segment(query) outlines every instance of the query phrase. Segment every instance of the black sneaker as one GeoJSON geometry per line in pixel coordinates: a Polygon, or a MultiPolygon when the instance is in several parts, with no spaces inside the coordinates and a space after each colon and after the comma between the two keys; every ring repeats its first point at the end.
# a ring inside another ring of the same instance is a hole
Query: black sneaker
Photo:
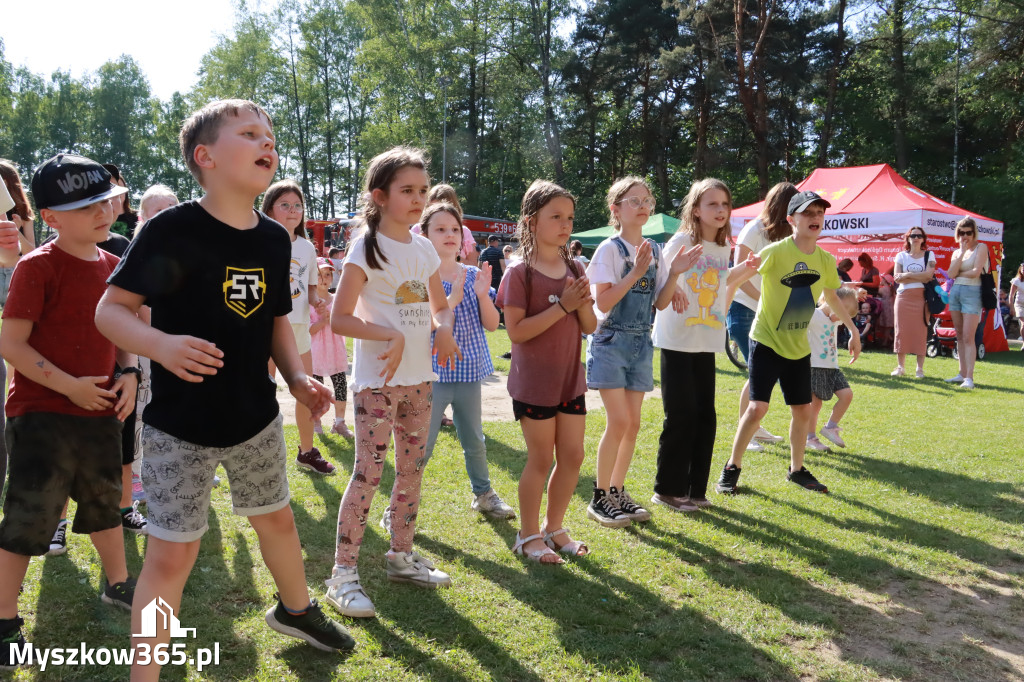
{"type": "Polygon", "coordinates": [[[631,525],[631,520],[618,506],[613,498],[609,496],[608,492],[595,486],[593,499],[587,510],[587,516],[603,526],[619,528],[631,525]]]}
{"type": "Polygon", "coordinates": [[[67,548],[66,543],[67,537],[67,522],[66,520],[59,523],[45,556],[56,556],[64,554],[67,548]]]}
{"type": "Polygon", "coordinates": [[[610,486],[608,495],[614,500],[621,511],[629,518],[633,521],[649,521],[651,518],[651,513],[633,500],[625,488],[618,489],[614,486],[610,486]]]}
{"type": "Polygon", "coordinates": [[[355,641],[344,627],[324,614],[314,598],[305,614],[292,616],[284,607],[279,595],[275,593],[277,604],[266,612],[265,620],[270,628],[280,633],[303,640],[318,649],[325,651],[341,650],[350,652],[355,646],[355,641]]]}
{"type": "Polygon", "coordinates": [[[121,513],[122,521],[122,528],[133,533],[144,535],[148,534],[146,518],[138,511],[139,502],[136,501],[125,511],[121,513]]]}
{"type": "Polygon", "coordinates": [[[721,475],[715,486],[716,491],[721,494],[735,494],[737,491],[738,480],[742,469],[734,465],[728,465],[724,467],[721,475]]]}
{"type": "Polygon", "coordinates": [[[100,599],[105,603],[116,606],[130,612],[132,608],[132,604],[137,580],[129,576],[125,581],[111,585],[105,581],[105,587],[100,599]]]}
{"type": "Polygon", "coordinates": [[[815,492],[828,493],[828,487],[820,483],[805,467],[801,467],[797,472],[789,471],[786,479],[804,488],[815,492]]]}
{"type": "Polygon", "coordinates": [[[6,619],[0,620],[0,670],[12,670],[18,667],[12,654],[12,645],[16,645],[22,648],[26,646],[26,641],[21,631],[21,627],[24,623],[23,619],[19,617],[11,619],[6,619]]]}

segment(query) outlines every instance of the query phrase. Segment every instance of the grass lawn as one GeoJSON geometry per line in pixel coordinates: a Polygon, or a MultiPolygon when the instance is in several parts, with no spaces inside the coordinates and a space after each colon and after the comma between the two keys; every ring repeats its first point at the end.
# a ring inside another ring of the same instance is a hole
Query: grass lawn
{"type": "MultiPolygon", "coordinates": [[[[710,495],[715,507],[689,516],[657,508],[651,522],[620,531],[603,529],[584,518],[604,415],[595,409],[588,418],[586,463],[569,514],[570,526],[594,553],[558,568],[525,563],[508,551],[518,525],[486,520],[469,510],[470,491],[454,432],[446,428],[425,477],[417,547],[455,577],[453,588],[434,592],[386,582],[384,571],[385,537],[376,524],[385,500],[375,500],[359,568],[379,614],[375,620],[347,620],[359,646],[348,658],[314,650],[270,631],[262,621],[274,590],[251,528],[231,513],[227,485],[214,490],[210,524],[179,615],[183,626],[199,629],[188,649],[220,644],[221,664],[202,673],[168,666],[163,679],[266,680],[876,680],[1007,680],[1024,678],[1024,529],[1024,474],[1020,465],[1024,353],[996,353],[978,364],[976,391],[963,393],[940,380],[957,372],[952,359],[928,360],[926,380],[890,378],[893,357],[869,352],[847,373],[856,396],[844,424],[848,450],[808,456],[807,465],[834,492],[816,496],[785,481],[789,450],[775,445],[746,457],[739,496],[710,495]]],[[[99,601],[100,566],[88,540],[72,535],[67,556],[33,560],[19,606],[36,647],[128,646],[128,617],[99,601]]],[[[290,466],[293,506],[305,552],[310,589],[320,596],[333,559],[337,508],[354,458],[350,444],[330,438],[319,446],[342,470],[334,478],[316,478],[290,466]]],[[[493,486],[516,507],[516,481],[525,457],[522,435],[515,423],[486,424],[493,486]]],[[[650,498],[662,409],[659,399],[645,402],[644,422],[628,486],[638,499],[650,498]]],[[[719,421],[713,477],[727,458],[743,376],[719,354],[717,402],[719,421]]],[[[17,670],[13,679],[115,680],[127,677],[124,669],[85,667],[17,670]]],[[[788,413],[778,394],[764,425],[775,433],[786,433],[788,413]]],[[[129,537],[129,569],[139,572],[145,539],[129,537]]],[[[393,470],[388,464],[381,488],[389,491],[393,470]]],[[[293,452],[298,438],[291,426],[286,432],[293,452]]]]}

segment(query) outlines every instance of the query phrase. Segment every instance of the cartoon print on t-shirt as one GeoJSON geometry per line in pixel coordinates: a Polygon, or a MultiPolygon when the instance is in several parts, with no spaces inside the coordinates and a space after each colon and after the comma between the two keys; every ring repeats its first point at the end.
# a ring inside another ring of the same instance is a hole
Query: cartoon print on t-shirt
{"type": "Polygon", "coordinates": [[[688,275],[686,281],[690,288],[696,295],[696,300],[700,316],[686,319],[685,326],[701,325],[717,329],[723,328],[723,323],[711,310],[718,297],[719,273],[717,269],[708,269],[700,273],[693,272],[688,275]]]}
{"type": "Polygon", "coordinates": [[[226,271],[226,278],[222,285],[226,304],[230,309],[244,318],[248,317],[263,305],[267,287],[263,268],[245,269],[227,266],[226,271]]]}
{"type": "Polygon", "coordinates": [[[791,289],[789,299],[775,331],[796,331],[805,330],[815,307],[814,297],[810,287],[822,277],[817,271],[809,269],[805,262],[797,262],[793,271],[780,279],[781,283],[791,289]]]}
{"type": "Polygon", "coordinates": [[[306,289],[307,273],[309,265],[303,263],[297,259],[292,258],[290,263],[289,280],[290,294],[293,301],[299,298],[306,289]]]}

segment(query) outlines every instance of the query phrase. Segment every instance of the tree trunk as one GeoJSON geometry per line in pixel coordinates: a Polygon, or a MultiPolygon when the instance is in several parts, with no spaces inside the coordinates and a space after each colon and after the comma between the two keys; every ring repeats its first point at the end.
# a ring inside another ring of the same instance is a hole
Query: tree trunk
{"type": "Polygon", "coordinates": [[[831,62],[827,79],[827,91],[825,108],[823,114],[822,125],[817,157],[817,167],[828,167],[829,148],[834,131],[833,126],[833,121],[837,91],[838,75],[842,65],[845,43],[845,16],[847,0],[837,0],[836,36],[833,45],[831,62]]]}
{"type": "Polygon", "coordinates": [[[893,103],[892,114],[893,136],[897,172],[904,173],[909,165],[906,135],[908,104],[904,51],[905,47],[905,26],[906,0],[894,0],[892,8],[893,16],[892,56],[893,70],[893,103]]]}
{"type": "Polygon", "coordinates": [[[743,107],[748,126],[754,138],[756,155],[755,163],[758,179],[760,195],[765,196],[769,188],[768,157],[768,108],[766,86],[764,81],[763,58],[765,42],[773,16],[774,0],[764,0],[757,6],[759,28],[755,43],[750,51],[749,65],[745,57],[746,49],[744,41],[745,0],[734,0],[735,48],[737,63],[737,91],[743,107]]]}

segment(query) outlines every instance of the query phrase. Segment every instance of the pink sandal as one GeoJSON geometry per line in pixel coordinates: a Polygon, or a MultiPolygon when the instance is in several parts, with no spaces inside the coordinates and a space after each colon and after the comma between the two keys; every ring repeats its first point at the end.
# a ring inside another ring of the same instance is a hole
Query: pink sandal
{"type": "Polygon", "coordinates": [[[542,564],[550,564],[555,565],[564,563],[562,559],[551,549],[547,547],[543,549],[530,551],[525,550],[525,544],[531,541],[544,538],[540,533],[520,539],[520,535],[517,531],[516,540],[512,548],[513,553],[519,556],[523,556],[535,562],[542,564]],[[543,561],[542,558],[547,556],[553,556],[558,560],[554,561],[543,561]]]}
{"type": "Polygon", "coordinates": [[[560,546],[556,545],[553,539],[556,535],[564,534],[568,537],[568,531],[564,528],[550,532],[542,531],[545,544],[551,549],[563,554],[580,557],[588,555],[590,552],[586,544],[580,541],[572,540],[560,546]]]}

